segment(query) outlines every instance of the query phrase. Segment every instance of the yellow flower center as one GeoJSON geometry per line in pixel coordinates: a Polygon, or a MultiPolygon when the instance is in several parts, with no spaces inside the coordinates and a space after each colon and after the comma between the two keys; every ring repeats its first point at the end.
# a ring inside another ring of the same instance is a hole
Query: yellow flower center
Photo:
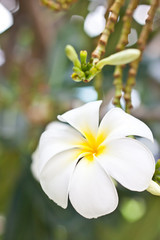
{"type": "Polygon", "coordinates": [[[82,149],[81,153],[85,155],[84,156],[90,161],[93,161],[94,160],[94,156],[97,157],[102,153],[103,153],[106,148],[106,146],[102,145],[103,140],[104,142],[105,137],[101,135],[101,136],[99,135],[96,139],[91,133],[87,133],[86,135],[85,133],[86,141],[86,142],[82,144],[82,149]]]}

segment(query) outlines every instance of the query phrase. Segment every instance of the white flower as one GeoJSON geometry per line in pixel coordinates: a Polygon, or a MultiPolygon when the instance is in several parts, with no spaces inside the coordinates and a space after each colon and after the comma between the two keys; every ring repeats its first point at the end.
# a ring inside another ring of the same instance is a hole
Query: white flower
{"type": "Polygon", "coordinates": [[[114,184],[112,178],[119,182],[122,185],[130,190],[137,191],[143,191],[147,189],[154,173],[155,165],[154,159],[152,153],[141,142],[126,136],[135,135],[147,138],[153,141],[153,137],[149,128],[142,122],[118,108],[111,109],[104,117],[99,126],[99,108],[102,101],[94,101],[86,104],[78,108],[69,111],[58,117],[59,120],[67,123],[54,122],[48,125],[46,131],[42,134],[38,148],[33,157],[33,162],[32,169],[34,173],[39,180],[44,191],[48,196],[52,200],[65,209],[68,203],[68,196],[75,210],[86,218],[96,218],[114,211],[118,203],[118,195],[114,184]]]}

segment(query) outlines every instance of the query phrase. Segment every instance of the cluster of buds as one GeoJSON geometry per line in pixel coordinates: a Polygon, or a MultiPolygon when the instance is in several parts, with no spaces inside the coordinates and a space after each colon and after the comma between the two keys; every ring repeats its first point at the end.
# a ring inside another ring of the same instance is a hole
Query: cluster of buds
{"type": "Polygon", "coordinates": [[[87,62],[87,51],[83,50],[84,51],[80,51],[80,61],[77,54],[75,50],[71,45],[67,45],[65,51],[66,49],[66,54],[69,59],[73,62],[73,73],[71,76],[74,81],[79,82],[81,81],[86,82],[90,82],[102,69],[105,65],[121,65],[129,63],[135,60],[140,56],[141,52],[137,49],[127,49],[111,55],[110,56],[103,59],[99,60],[96,58],[91,58],[89,62],[87,62]]]}
{"type": "Polygon", "coordinates": [[[42,4],[55,11],[67,10],[73,3],[77,1],[78,0],[41,0],[42,4]]]}

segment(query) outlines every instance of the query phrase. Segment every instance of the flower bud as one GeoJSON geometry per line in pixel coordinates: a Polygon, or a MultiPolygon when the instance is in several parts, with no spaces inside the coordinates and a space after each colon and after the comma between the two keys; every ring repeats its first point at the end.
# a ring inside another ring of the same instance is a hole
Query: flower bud
{"type": "Polygon", "coordinates": [[[80,50],[80,56],[81,64],[86,64],[87,56],[87,51],[86,50],[82,50],[81,52],[80,50]]]}
{"type": "Polygon", "coordinates": [[[121,65],[129,63],[135,60],[139,57],[141,53],[140,50],[136,49],[127,49],[111,55],[110,56],[99,61],[96,66],[98,69],[102,69],[105,65],[121,65]]]}
{"type": "Polygon", "coordinates": [[[69,59],[73,62],[74,66],[79,67],[80,69],[81,65],[80,62],[78,58],[78,56],[75,50],[71,45],[67,45],[65,49],[66,54],[69,59]]]}
{"type": "Polygon", "coordinates": [[[156,182],[155,183],[152,179],[149,186],[147,189],[147,191],[154,195],[159,196],[160,196],[160,184],[159,186],[156,182]]]}
{"type": "Polygon", "coordinates": [[[76,73],[75,72],[71,75],[72,79],[76,82],[78,82],[82,81],[76,73]]]}
{"type": "Polygon", "coordinates": [[[85,79],[85,75],[83,71],[77,67],[73,67],[73,70],[80,78],[85,79]]]}

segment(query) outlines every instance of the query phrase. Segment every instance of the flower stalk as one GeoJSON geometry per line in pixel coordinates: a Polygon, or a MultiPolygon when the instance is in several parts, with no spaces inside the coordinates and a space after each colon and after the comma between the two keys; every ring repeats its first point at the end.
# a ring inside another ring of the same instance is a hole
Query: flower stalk
{"type": "Polygon", "coordinates": [[[94,87],[97,93],[97,100],[99,100],[103,99],[103,95],[102,86],[103,82],[102,75],[100,72],[95,78],[94,81],[94,87]]]}

